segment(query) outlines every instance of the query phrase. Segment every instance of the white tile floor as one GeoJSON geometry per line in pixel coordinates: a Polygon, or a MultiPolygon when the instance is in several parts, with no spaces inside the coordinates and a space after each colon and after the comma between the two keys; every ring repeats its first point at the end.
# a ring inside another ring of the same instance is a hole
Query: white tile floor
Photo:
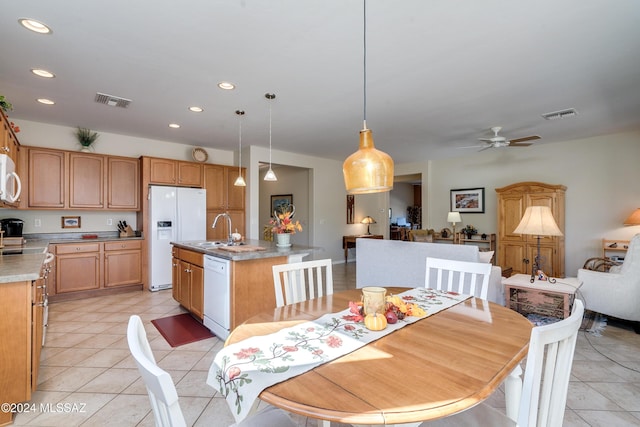
{"type": "MultiPolygon", "coordinates": [[[[227,426],[234,422],[224,400],[205,384],[208,369],[215,354],[223,344],[217,337],[172,349],[149,321],[154,319],[183,312],[168,291],[152,292],[145,291],[51,305],[48,334],[42,356],[38,390],[30,403],[35,403],[35,411],[17,414],[15,425],[41,426],[153,426],[153,421],[146,390],[128,350],[126,339],[126,327],[130,314],[139,314],[145,324],[150,343],[160,367],[170,372],[176,386],[188,425],[203,426],[227,426]],[[56,407],[59,402],[67,404],[56,411],[46,411],[40,404],[56,407]]],[[[640,336],[625,326],[610,322],[600,338],[580,331],[574,362],[564,426],[640,426],[640,336]]],[[[334,265],[334,288],[338,290],[354,285],[355,266],[334,265]]],[[[504,396],[499,390],[488,402],[499,408],[504,408],[504,396]]],[[[296,416],[295,421],[301,426],[316,426],[316,421],[296,416]]]]}

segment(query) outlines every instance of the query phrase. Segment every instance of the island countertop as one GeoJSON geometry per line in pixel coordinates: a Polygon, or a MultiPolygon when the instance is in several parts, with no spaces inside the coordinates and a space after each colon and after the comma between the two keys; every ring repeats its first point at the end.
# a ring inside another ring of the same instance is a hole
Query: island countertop
{"type": "Polygon", "coordinates": [[[294,255],[304,256],[318,250],[318,248],[300,245],[293,245],[287,248],[283,248],[277,247],[275,242],[260,240],[247,240],[242,242],[242,244],[229,247],[222,245],[216,245],[214,241],[185,241],[171,242],[171,244],[177,247],[233,261],[241,261],[294,255]]]}

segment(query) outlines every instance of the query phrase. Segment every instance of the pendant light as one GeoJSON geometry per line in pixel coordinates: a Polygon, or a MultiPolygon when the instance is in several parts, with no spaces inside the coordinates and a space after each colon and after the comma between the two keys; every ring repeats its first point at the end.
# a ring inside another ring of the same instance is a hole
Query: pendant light
{"type": "Polygon", "coordinates": [[[239,159],[238,172],[238,176],[234,183],[234,186],[246,187],[246,183],[242,175],[241,165],[242,161],[242,117],[244,116],[245,112],[241,110],[236,110],[236,115],[238,115],[239,127],[239,159]]]}
{"type": "Polygon", "coordinates": [[[343,164],[343,172],[347,194],[363,194],[389,191],[393,188],[394,166],[392,158],[387,154],[375,148],[371,130],[367,128],[366,121],[366,0],[364,0],[364,41],[363,45],[364,49],[363,71],[364,79],[364,101],[363,128],[360,132],[360,141],[358,151],[348,157],[343,164]]]}
{"type": "Polygon", "coordinates": [[[264,178],[265,181],[277,181],[277,178],[275,174],[272,169],[272,120],[271,101],[277,96],[274,94],[270,94],[268,92],[265,96],[269,101],[269,168],[264,178]]]}

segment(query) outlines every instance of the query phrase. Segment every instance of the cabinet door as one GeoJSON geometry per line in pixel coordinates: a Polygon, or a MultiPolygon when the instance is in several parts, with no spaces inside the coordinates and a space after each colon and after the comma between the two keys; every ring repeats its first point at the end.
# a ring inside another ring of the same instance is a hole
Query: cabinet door
{"type": "MultiPolygon", "coordinates": [[[[541,244],[540,246],[541,266],[544,273],[551,277],[559,277],[560,271],[558,270],[555,247],[553,244],[541,244]]],[[[527,248],[527,257],[530,261],[528,274],[531,274],[531,268],[534,264],[537,253],[537,245],[534,243],[530,243],[527,248]]]]}
{"type": "Polygon", "coordinates": [[[190,304],[191,300],[190,289],[190,283],[191,265],[183,260],[179,260],[179,278],[178,282],[180,290],[179,291],[180,298],[179,298],[178,302],[188,310],[191,310],[190,304]]]}
{"type": "Polygon", "coordinates": [[[65,153],[60,151],[30,148],[28,156],[29,160],[28,185],[28,206],[32,208],[65,208],[65,153]]]}
{"type": "Polygon", "coordinates": [[[70,172],[69,185],[69,208],[104,208],[104,180],[105,162],[103,156],[80,153],[69,153],[70,172]]]}
{"type": "Polygon", "coordinates": [[[174,160],[158,158],[150,158],[150,184],[166,184],[175,185],[177,182],[177,166],[174,160]]]}
{"type": "MultiPolygon", "coordinates": [[[[181,289],[179,281],[180,281],[180,260],[174,257],[172,259],[172,296],[178,303],[181,299],[181,292],[180,294],[181,289]]],[[[176,250],[174,247],[174,251],[176,250]]]]}
{"type": "Polygon", "coordinates": [[[178,185],[183,186],[195,187],[202,188],[203,181],[202,174],[203,169],[201,164],[192,162],[181,162],[177,162],[178,174],[178,185]]]}
{"type": "Polygon", "coordinates": [[[499,220],[498,222],[499,228],[498,232],[500,241],[510,240],[517,241],[521,241],[523,236],[513,232],[519,224],[527,207],[525,197],[521,194],[510,194],[502,196],[498,209],[499,220]]]}
{"type": "Polygon", "coordinates": [[[140,195],[140,183],[139,160],[133,159],[114,157],[108,157],[108,197],[107,208],[121,210],[138,210],[140,206],[139,193],[140,195]]]}
{"type": "Polygon", "coordinates": [[[105,251],[105,287],[113,287],[134,284],[138,284],[142,282],[141,265],[141,250],[133,250],[131,251],[105,251]]]}
{"type": "Polygon", "coordinates": [[[70,255],[58,255],[56,258],[56,293],[59,294],[69,292],[89,290],[100,288],[100,267],[99,252],[89,252],[70,255]]]}
{"type": "MultiPolygon", "coordinates": [[[[226,169],[227,202],[227,208],[231,210],[245,210],[245,201],[246,187],[239,186],[235,186],[234,183],[238,175],[238,168],[228,167],[226,169]]],[[[243,177],[245,177],[246,173],[243,167],[241,171],[243,177]]]]}
{"type": "Polygon", "coordinates": [[[501,266],[505,266],[512,267],[513,270],[513,274],[531,274],[531,263],[526,264],[528,259],[527,247],[524,242],[513,242],[507,241],[502,244],[499,252],[498,263],[501,266]]]}
{"type": "Polygon", "coordinates": [[[204,268],[192,264],[190,267],[191,271],[190,276],[190,309],[192,313],[202,320],[204,311],[204,268]]]}
{"type": "Polygon", "coordinates": [[[206,190],[207,210],[223,210],[226,206],[226,195],[225,172],[224,167],[219,165],[204,165],[204,178],[205,176],[204,187],[206,190]]]}

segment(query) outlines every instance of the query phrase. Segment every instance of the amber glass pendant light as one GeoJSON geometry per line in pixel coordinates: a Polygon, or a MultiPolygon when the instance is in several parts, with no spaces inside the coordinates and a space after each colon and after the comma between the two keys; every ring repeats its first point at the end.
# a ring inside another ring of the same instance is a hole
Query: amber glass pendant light
{"type": "Polygon", "coordinates": [[[393,188],[394,166],[392,158],[387,154],[375,148],[371,130],[367,128],[366,119],[366,0],[364,0],[364,59],[363,63],[364,75],[364,109],[363,129],[360,132],[360,141],[358,151],[348,157],[343,164],[343,172],[346,190],[350,194],[363,194],[389,191],[393,188]]]}
{"type": "Polygon", "coordinates": [[[242,161],[242,117],[244,116],[245,112],[241,110],[236,110],[236,115],[238,115],[239,127],[239,155],[238,176],[234,182],[234,186],[246,187],[246,182],[242,175],[241,165],[242,161]]]}

